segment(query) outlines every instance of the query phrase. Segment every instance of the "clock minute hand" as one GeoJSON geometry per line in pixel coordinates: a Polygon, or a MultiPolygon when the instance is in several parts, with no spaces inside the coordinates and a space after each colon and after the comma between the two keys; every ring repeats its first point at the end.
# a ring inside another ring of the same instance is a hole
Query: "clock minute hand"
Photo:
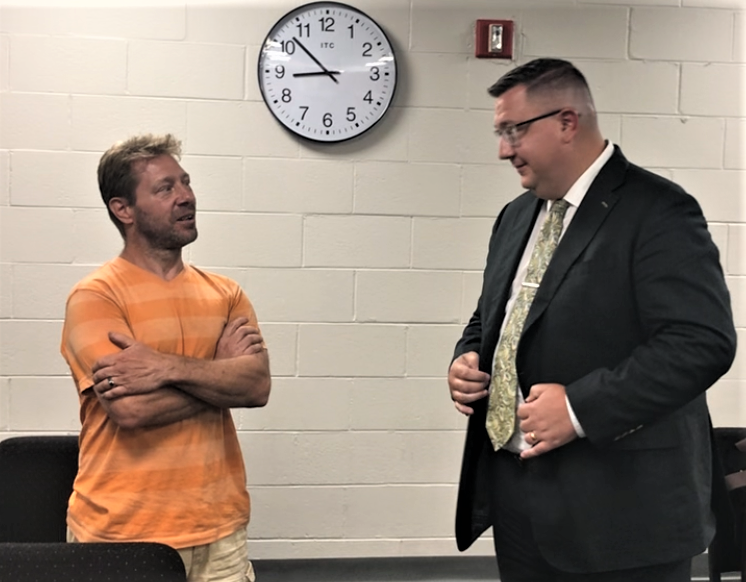
{"type": "Polygon", "coordinates": [[[295,37],[293,37],[293,41],[298,44],[305,53],[322,69],[323,73],[319,74],[324,74],[330,77],[335,83],[339,83],[335,76],[302,44],[302,42],[295,37]]]}

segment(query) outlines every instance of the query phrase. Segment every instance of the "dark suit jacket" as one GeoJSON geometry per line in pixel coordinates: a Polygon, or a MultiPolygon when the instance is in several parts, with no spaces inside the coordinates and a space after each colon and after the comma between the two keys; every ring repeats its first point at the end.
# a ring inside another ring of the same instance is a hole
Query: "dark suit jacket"
{"type": "MultiPolygon", "coordinates": [[[[535,383],[554,382],[566,385],[568,398],[587,436],[527,462],[527,480],[533,529],[542,554],[555,566],[569,572],[594,572],[665,563],[693,556],[706,548],[714,533],[711,509],[711,454],[705,390],[727,371],[735,355],[735,330],[719,257],[697,202],[673,183],[629,163],[618,148],[592,184],[553,256],[530,310],[518,348],[517,365],[520,387],[525,395],[535,383]]],[[[454,358],[473,350],[480,355],[480,369],[489,373],[514,274],[542,202],[528,191],[503,208],[493,228],[480,301],[456,348],[454,358]]],[[[492,449],[484,428],[487,399],[482,399],[469,421],[458,498],[456,533],[459,548],[464,551],[490,525],[488,488],[501,486],[485,477],[486,460],[492,449]]]]}

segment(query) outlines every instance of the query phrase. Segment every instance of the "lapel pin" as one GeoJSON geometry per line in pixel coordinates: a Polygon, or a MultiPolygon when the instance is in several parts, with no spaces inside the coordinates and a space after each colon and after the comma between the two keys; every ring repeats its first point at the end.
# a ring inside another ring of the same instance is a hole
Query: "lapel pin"
{"type": "Polygon", "coordinates": [[[608,206],[607,202],[603,201],[600,203],[606,208],[608,208],[608,206]]]}

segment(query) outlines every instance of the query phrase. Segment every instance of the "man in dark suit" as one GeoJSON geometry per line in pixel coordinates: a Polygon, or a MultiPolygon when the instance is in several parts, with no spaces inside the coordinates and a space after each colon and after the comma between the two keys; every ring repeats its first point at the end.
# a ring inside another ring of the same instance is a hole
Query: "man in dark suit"
{"type": "Polygon", "coordinates": [[[488,90],[495,99],[495,122],[500,158],[511,161],[527,191],[504,208],[494,224],[479,302],[456,347],[447,381],[457,410],[469,416],[457,508],[456,537],[463,551],[491,525],[502,582],[689,582],[692,557],[705,549],[713,536],[711,447],[705,391],[730,367],[735,354],[735,329],[718,253],[697,202],[675,184],[629,163],[620,150],[601,137],[590,91],[583,75],[570,62],[540,58],[510,71],[488,90]],[[552,220],[558,225],[554,243],[547,243],[545,235],[552,220]]]}

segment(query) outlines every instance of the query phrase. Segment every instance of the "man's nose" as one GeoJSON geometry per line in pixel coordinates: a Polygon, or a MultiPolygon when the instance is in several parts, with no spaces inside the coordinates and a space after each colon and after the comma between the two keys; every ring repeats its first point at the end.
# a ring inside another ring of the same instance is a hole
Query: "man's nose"
{"type": "Polygon", "coordinates": [[[177,187],[178,197],[178,204],[193,204],[196,199],[193,191],[190,186],[182,184],[177,187]]]}
{"type": "Polygon", "coordinates": [[[513,157],[515,152],[514,148],[508,141],[505,137],[499,137],[499,158],[504,160],[505,159],[509,159],[513,157]]]}

